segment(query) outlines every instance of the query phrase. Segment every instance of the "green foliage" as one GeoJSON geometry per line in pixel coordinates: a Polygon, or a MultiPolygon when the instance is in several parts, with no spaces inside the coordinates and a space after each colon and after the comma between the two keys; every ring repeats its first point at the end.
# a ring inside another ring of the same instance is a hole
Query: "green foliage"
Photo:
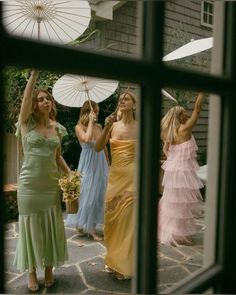
{"type": "MultiPolygon", "coordinates": [[[[13,67],[5,69],[5,83],[6,87],[5,100],[5,117],[4,132],[15,133],[15,124],[17,121],[20,110],[21,100],[26,83],[30,73],[30,69],[21,69],[13,67]]],[[[63,141],[62,146],[62,153],[66,161],[71,168],[72,169],[76,169],[78,165],[78,162],[81,149],[74,131],[76,125],[79,118],[79,108],[70,108],[56,103],[57,107],[57,121],[67,128],[68,134],[63,141]]],[[[104,101],[99,104],[100,108],[100,112],[98,121],[103,125],[105,118],[115,110],[118,99],[118,94],[116,91],[114,94],[104,101]]],[[[45,88],[51,91],[54,84],[61,75],[46,71],[41,71],[37,81],[37,87],[45,88]]]]}
{"type": "Polygon", "coordinates": [[[27,80],[27,70],[21,69],[23,70],[17,70],[16,68],[12,67],[11,68],[7,68],[4,73],[5,96],[4,105],[4,123],[5,121],[4,127],[4,131],[9,133],[14,132],[14,123],[16,123],[20,109],[21,99],[23,91],[24,88],[27,80]]]}
{"type": "Polygon", "coordinates": [[[6,193],[6,192],[4,193],[5,203],[5,212],[6,220],[17,220],[18,218],[19,212],[18,214],[17,197],[17,191],[15,190],[16,191],[11,191],[6,193]]]}
{"type": "Polygon", "coordinates": [[[114,112],[117,106],[119,97],[119,92],[117,89],[111,96],[99,104],[100,109],[98,121],[99,121],[99,123],[103,125],[106,117],[110,115],[113,111],[114,112]]]}
{"type": "Polygon", "coordinates": [[[177,100],[178,104],[186,109],[188,109],[191,102],[195,95],[196,94],[192,91],[183,90],[181,89],[165,88],[167,92],[168,92],[177,100]]]}
{"type": "MultiPolygon", "coordinates": [[[[4,110],[5,118],[4,131],[10,133],[15,132],[14,125],[17,121],[20,110],[21,100],[23,96],[24,89],[31,71],[30,69],[21,69],[14,67],[10,67],[5,70],[4,74],[5,94],[5,99],[4,110]]],[[[40,73],[37,83],[37,87],[44,88],[51,90],[54,83],[60,76],[56,74],[45,71],[40,73]]]]}

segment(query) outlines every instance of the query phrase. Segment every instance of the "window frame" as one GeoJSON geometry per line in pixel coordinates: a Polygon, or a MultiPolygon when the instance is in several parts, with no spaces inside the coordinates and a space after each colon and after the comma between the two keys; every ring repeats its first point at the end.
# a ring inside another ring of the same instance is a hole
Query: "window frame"
{"type": "MultiPolygon", "coordinates": [[[[218,220],[217,230],[215,263],[207,268],[171,293],[198,293],[212,287],[216,293],[236,293],[236,288],[234,282],[234,266],[236,262],[236,254],[233,246],[236,242],[235,232],[236,218],[236,194],[234,174],[234,168],[236,164],[236,140],[233,132],[236,128],[235,116],[233,112],[236,108],[234,97],[236,77],[236,41],[234,37],[236,32],[236,3],[228,2],[220,4],[225,6],[225,27],[224,32],[225,40],[220,41],[227,45],[223,58],[224,70],[221,76],[216,76],[169,67],[162,63],[162,54],[165,5],[164,1],[142,1],[143,17],[143,55],[141,59],[135,59],[108,55],[60,46],[51,46],[8,36],[0,22],[0,40],[2,45],[0,49],[0,98],[4,97],[3,73],[4,67],[12,65],[67,72],[76,74],[81,73],[141,84],[140,133],[140,139],[138,149],[137,204],[137,217],[138,223],[136,235],[136,271],[131,292],[138,293],[155,294],[157,278],[156,239],[156,221],[158,188],[157,183],[152,179],[158,179],[159,169],[158,165],[159,159],[159,146],[160,142],[158,128],[153,128],[160,120],[162,102],[161,95],[161,87],[166,86],[197,90],[218,94],[222,96],[221,103],[221,138],[225,144],[220,150],[219,181],[217,200],[222,219],[218,220]]],[[[4,293],[4,261],[3,257],[4,235],[4,200],[0,207],[0,293],[4,293]]],[[[3,108],[1,108],[0,119],[0,135],[3,139],[3,108]]],[[[3,159],[2,144],[0,144],[0,154],[3,159]]],[[[3,168],[1,164],[1,176],[3,176],[3,168]]],[[[0,15],[2,10],[2,3],[0,3],[0,15]]],[[[3,177],[0,177],[0,184],[3,185],[2,181],[3,177]]],[[[3,201],[3,193],[1,189],[1,196],[3,201]]]]}
{"type": "Polygon", "coordinates": [[[201,25],[209,28],[213,29],[214,22],[214,1],[210,0],[205,0],[201,1],[201,25]],[[210,4],[212,4],[213,6],[213,11],[212,15],[210,12],[204,10],[204,5],[205,3],[210,4]],[[212,16],[212,19],[213,21],[211,25],[209,22],[204,21],[204,17],[205,13],[207,15],[207,19],[209,20],[209,16],[212,16]]]}

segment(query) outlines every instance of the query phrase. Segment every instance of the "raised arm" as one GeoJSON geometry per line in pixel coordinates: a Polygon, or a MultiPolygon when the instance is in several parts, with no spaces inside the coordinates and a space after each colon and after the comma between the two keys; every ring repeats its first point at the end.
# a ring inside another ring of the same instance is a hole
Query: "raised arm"
{"type": "Polygon", "coordinates": [[[36,70],[32,70],[31,75],[27,83],[25,88],[20,110],[19,121],[22,125],[26,124],[30,114],[32,110],[32,102],[33,92],[35,88],[36,82],[38,75],[38,71],[36,70]]]}
{"type": "Polygon", "coordinates": [[[81,143],[87,143],[92,141],[93,137],[93,130],[94,124],[96,120],[97,117],[95,113],[92,111],[89,116],[89,122],[86,131],[83,128],[80,124],[77,124],[75,128],[75,130],[76,136],[81,143]]]}
{"type": "Polygon", "coordinates": [[[202,92],[200,92],[197,97],[195,102],[193,111],[192,112],[191,117],[187,120],[185,124],[183,124],[183,129],[191,131],[194,126],[196,123],[200,113],[202,106],[204,95],[202,92]]]}
{"type": "Polygon", "coordinates": [[[110,136],[111,128],[116,119],[116,115],[112,114],[106,118],[105,121],[105,125],[100,136],[96,139],[96,142],[94,147],[95,151],[99,152],[100,151],[104,149],[108,141],[110,136]]]}

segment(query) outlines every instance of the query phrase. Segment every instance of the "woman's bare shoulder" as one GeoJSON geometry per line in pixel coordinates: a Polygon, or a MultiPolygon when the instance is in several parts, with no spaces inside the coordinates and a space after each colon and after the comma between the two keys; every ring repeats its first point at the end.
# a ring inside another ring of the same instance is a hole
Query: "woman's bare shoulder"
{"type": "Polygon", "coordinates": [[[94,126],[99,129],[102,129],[102,125],[98,123],[94,123],[96,124],[94,126]]]}
{"type": "Polygon", "coordinates": [[[80,123],[77,123],[75,126],[75,130],[78,131],[85,131],[86,129],[87,128],[80,123]]]}

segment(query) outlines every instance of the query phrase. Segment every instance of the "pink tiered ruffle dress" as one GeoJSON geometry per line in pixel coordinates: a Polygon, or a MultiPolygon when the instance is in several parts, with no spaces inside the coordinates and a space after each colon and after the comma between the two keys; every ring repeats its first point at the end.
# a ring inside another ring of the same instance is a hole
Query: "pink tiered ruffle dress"
{"type": "Polygon", "coordinates": [[[196,172],[199,167],[196,158],[197,145],[193,136],[192,135],[191,139],[183,143],[169,146],[169,149],[167,159],[162,166],[164,173],[162,184],[164,188],[163,195],[159,202],[158,213],[158,241],[161,243],[175,245],[191,243],[190,237],[197,232],[195,218],[201,214],[201,210],[200,206],[202,197],[199,189],[203,187],[203,185],[196,172]]]}

